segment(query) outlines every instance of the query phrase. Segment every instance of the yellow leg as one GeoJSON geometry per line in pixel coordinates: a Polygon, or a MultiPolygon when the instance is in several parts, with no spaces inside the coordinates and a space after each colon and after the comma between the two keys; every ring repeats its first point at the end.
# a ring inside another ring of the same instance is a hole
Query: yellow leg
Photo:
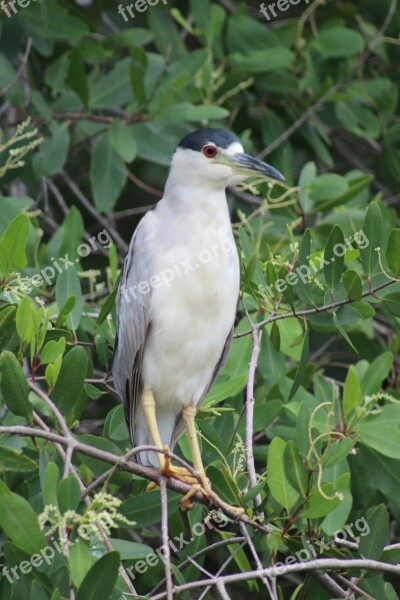
{"type": "Polygon", "coordinates": [[[193,464],[196,474],[202,485],[204,492],[209,496],[211,492],[210,482],[206,476],[202,461],[201,454],[196,431],[195,422],[196,409],[193,405],[189,405],[183,408],[183,417],[188,435],[190,447],[191,448],[193,464]]]}
{"type": "Polygon", "coordinates": [[[199,491],[208,497],[214,500],[223,508],[238,515],[243,513],[245,509],[232,506],[223,501],[219,496],[212,491],[210,483],[206,475],[202,461],[195,423],[196,408],[192,405],[189,405],[183,408],[183,418],[185,422],[192,454],[193,465],[197,476],[201,484],[201,488],[197,485],[192,486],[192,488],[184,497],[182,501],[182,507],[191,507],[190,499],[199,491]]]}
{"type": "MultiPolygon", "coordinates": [[[[156,408],[154,396],[152,390],[149,388],[145,388],[142,397],[142,405],[145,415],[145,416],[154,445],[164,451],[168,451],[168,446],[164,446],[160,435],[156,418],[156,408]]],[[[160,471],[167,476],[177,479],[183,482],[192,484],[197,482],[197,481],[186,468],[173,466],[169,457],[163,453],[157,452],[160,465],[160,471]]]]}
{"type": "MultiPolygon", "coordinates": [[[[145,388],[143,393],[142,400],[142,405],[143,409],[149,429],[151,437],[153,441],[154,445],[161,449],[165,449],[164,448],[159,432],[156,417],[156,409],[154,396],[150,388],[145,388]]],[[[157,453],[158,455],[161,471],[165,463],[164,459],[164,455],[161,453],[157,453]]]]}

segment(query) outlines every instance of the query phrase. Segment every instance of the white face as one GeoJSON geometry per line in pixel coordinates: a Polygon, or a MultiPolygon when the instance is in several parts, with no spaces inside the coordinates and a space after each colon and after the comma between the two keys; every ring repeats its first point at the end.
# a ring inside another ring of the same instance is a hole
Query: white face
{"type": "Polygon", "coordinates": [[[224,186],[233,185],[242,181],[249,177],[249,173],[242,173],[238,172],[238,166],[228,160],[236,155],[245,153],[243,147],[239,142],[233,142],[228,148],[224,149],[219,148],[212,142],[208,142],[200,152],[187,149],[178,148],[173,157],[171,168],[180,170],[188,175],[194,171],[197,177],[205,180],[212,181],[224,186]]]}

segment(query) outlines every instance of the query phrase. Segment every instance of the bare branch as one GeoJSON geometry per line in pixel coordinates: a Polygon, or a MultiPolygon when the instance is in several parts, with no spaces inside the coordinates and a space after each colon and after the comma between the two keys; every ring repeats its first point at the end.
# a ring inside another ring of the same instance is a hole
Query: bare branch
{"type": "MultiPolygon", "coordinates": [[[[334,309],[344,305],[350,304],[354,301],[350,299],[346,299],[344,300],[330,303],[330,304],[304,310],[303,311],[282,313],[277,315],[273,314],[267,318],[253,325],[259,329],[265,325],[274,321],[278,321],[283,319],[295,317],[300,318],[334,309]]],[[[378,291],[399,282],[397,281],[390,280],[380,285],[373,289],[370,289],[362,294],[361,299],[373,295],[378,291]]],[[[243,337],[252,333],[252,329],[234,335],[234,338],[238,338],[243,337]]]]}
{"type": "MultiPolygon", "coordinates": [[[[261,332],[252,322],[245,305],[243,305],[248,319],[251,325],[253,344],[252,354],[249,365],[248,376],[248,380],[246,392],[246,424],[245,439],[246,459],[247,469],[249,477],[249,488],[254,488],[257,484],[257,479],[254,460],[253,447],[254,403],[254,396],[255,374],[257,366],[260,349],[260,344],[261,332]]],[[[261,505],[261,497],[258,493],[254,500],[254,506],[257,507],[261,505]]]]}
{"type": "MultiPolygon", "coordinates": [[[[273,566],[263,569],[261,573],[258,571],[252,571],[223,576],[216,576],[212,579],[204,581],[191,582],[174,587],[174,593],[178,594],[187,590],[211,586],[215,586],[221,581],[225,586],[231,584],[236,584],[242,581],[246,581],[259,578],[261,574],[265,576],[274,577],[295,573],[301,573],[323,569],[339,570],[358,569],[364,569],[385,572],[400,576],[400,565],[391,564],[369,559],[342,559],[326,558],[276,567],[273,566]]],[[[153,596],[152,600],[162,600],[166,597],[164,592],[153,596]]]]}
{"type": "Polygon", "coordinates": [[[75,196],[91,215],[104,227],[108,230],[112,237],[115,244],[122,253],[126,254],[128,248],[127,244],[108,220],[99,213],[89,200],[82,192],[68,174],[62,170],[61,174],[64,180],[75,196]]]}
{"type": "Polygon", "coordinates": [[[173,586],[172,579],[171,560],[168,529],[168,504],[167,493],[166,478],[162,477],[160,480],[161,508],[161,515],[162,521],[161,526],[164,555],[165,574],[167,594],[167,600],[173,600],[173,586]]]}

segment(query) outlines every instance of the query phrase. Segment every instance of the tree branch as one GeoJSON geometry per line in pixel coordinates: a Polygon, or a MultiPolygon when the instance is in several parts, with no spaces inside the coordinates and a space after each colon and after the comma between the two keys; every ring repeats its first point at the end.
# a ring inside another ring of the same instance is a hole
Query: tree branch
{"type": "MultiPolygon", "coordinates": [[[[224,585],[235,584],[252,579],[257,579],[261,575],[271,577],[276,577],[294,573],[301,573],[323,569],[339,570],[358,569],[365,569],[390,573],[400,576],[400,565],[391,564],[369,559],[341,559],[327,558],[325,559],[317,559],[310,561],[287,565],[280,567],[270,567],[266,568],[261,571],[252,571],[223,576],[216,576],[211,579],[187,583],[175,587],[173,591],[177,594],[185,591],[191,589],[201,588],[207,586],[215,586],[221,581],[224,585]]],[[[163,600],[166,596],[164,592],[152,597],[152,600],[163,600]]]]}
{"type": "MultiPolygon", "coordinates": [[[[297,312],[293,311],[294,312],[282,313],[277,315],[273,314],[267,318],[253,325],[259,329],[265,325],[271,323],[271,322],[294,317],[299,318],[319,313],[338,308],[338,307],[353,303],[354,301],[348,298],[349,299],[342,300],[318,307],[297,312]]],[[[364,298],[373,295],[378,291],[399,282],[397,281],[390,280],[378,286],[363,293],[360,298],[364,298]]],[[[247,331],[235,334],[234,338],[238,338],[243,337],[252,333],[252,329],[247,330],[247,331]]]]}

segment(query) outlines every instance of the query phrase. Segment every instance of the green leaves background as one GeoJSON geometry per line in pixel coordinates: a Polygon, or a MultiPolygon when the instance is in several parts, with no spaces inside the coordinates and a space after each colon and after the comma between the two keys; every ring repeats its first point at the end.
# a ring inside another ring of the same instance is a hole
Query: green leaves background
{"type": "MultiPolygon", "coordinates": [[[[390,3],[356,2],[293,7],[270,24],[246,3],[172,0],[152,7],[126,24],[111,0],[85,7],[71,2],[41,0],[0,22],[0,108],[4,121],[0,149],[1,188],[0,205],[0,427],[44,426],[62,436],[59,420],[41,392],[46,392],[79,442],[121,458],[130,447],[123,412],[109,378],[115,334],[115,291],[121,262],[139,217],[160,198],[173,150],[184,135],[201,126],[227,127],[238,133],[247,152],[262,156],[286,175],[286,185],[258,184],[259,196],[230,189],[229,198],[242,267],[243,304],[262,336],[255,384],[254,448],[258,485],[251,490],[244,453],[245,417],[243,405],[253,340],[245,310],[239,305],[236,334],[228,364],[197,416],[204,461],[214,488],[228,501],[245,506],[251,519],[256,496],[273,533],[252,532],[252,543],[265,567],[294,554],[309,539],[330,537],[347,524],[366,518],[370,532],[352,541],[360,547],[334,549],[324,557],[369,558],[399,564],[399,551],[386,548],[399,537],[400,396],[399,392],[400,304],[400,231],[396,206],[400,179],[398,74],[400,17],[397,9],[377,45],[371,44],[386,16],[390,3]],[[13,133],[29,116],[30,120],[18,134],[29,134],[5,147],[13,133]],[[105,228],[114,242],[109,248],[96,237],[105,228]],[[77,252],[82,243],[90,244],[89,256],[77,252]],[[74,264],[65,269],[59,259],[67,256],[74,264]]],[[[5,600],[59,600],[69,597],[71,585],[76,598],[119,599],[128,589],[117,567],[132,568],[160,543],[160,491],[145,492],[147,479],[115,469],[104,478],[104,488],[123,501],[119,512],[137,525],[121,522],[112,531],[112,552],[94,537],[79,540],[69,552],[12,584],[0,573],[0,597],[5,600]]],[[[12,568],[46,545],[50,524],[40,529],[37,516],[50,504],[63,515],[72,510],[83,516],[86,507],[75,475],[66,472],[55,443],[36,437],[0,433],[0,562],[12,568]]],[[[252,552],[232,544],[208,553],[208,547],[237,533],[236,523],[221,531],[215,526],[171,558],[177,583],[198,581],[200,571],[183,560],[197,551],[200,565],[214,573],[231,557],[230,569],[237,574],[254,568],[252,552]]],[[[208,511],[198,506],[185,517],[179,510],[179,494],[168,491],[169,535],[173,538],[204,518],[208,511]]],[[[83,452],[74,452],[71,463],[87,486],[110,469],[110,464],[83,452]]],[[[359,580],[365,595],[393,600],[394,589],[381,573],[359,580]]],[[[161,561],[135,580],[136,592],[145,597],[165,574],[161,561]]],[[[304,598],[325,600],[329,594],[318,583],[299,579],[304,598]]],[[[235,594],[261,596],[261,583],[235,583],[235,594]]],[[[280,598],[295,598],[300,588],[278,583],[280,598]]],[[[189,462],[191,458],[185,436],[175,450],[189,462]]]]}

